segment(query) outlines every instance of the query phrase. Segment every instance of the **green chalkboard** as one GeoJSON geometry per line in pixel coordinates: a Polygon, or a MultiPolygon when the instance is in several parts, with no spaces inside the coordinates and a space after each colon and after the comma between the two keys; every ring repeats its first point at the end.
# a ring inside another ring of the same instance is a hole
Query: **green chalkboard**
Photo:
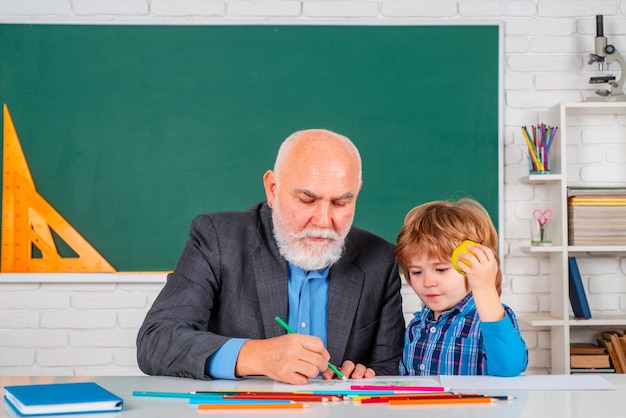
{"type": "Polygon", "coordinates": [[[158,271],[172,269],[186,240],[190,221],[197,214],[208,211],[243,210],[263,198],[262,174],[272,166],[279,143],[296,129],[327,128],[349,136],[362,151],[364,183],[357,207],[356,225],[376,232],[394,243],[405,213],[415,205],[430,200],[473,196],[484,204],[497,224],[499,195],[499,90],[499,27],[494,25],[371,26],[295,25],[158,25],[46,25],[0,24],[0,101],[8,105],[38,192],[119,271],[158,271]]]}

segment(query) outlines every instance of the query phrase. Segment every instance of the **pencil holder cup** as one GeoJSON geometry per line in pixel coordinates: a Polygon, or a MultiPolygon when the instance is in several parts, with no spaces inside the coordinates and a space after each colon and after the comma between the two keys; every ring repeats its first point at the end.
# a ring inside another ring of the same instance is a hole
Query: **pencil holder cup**
{"type": "Polygon", "coordinates": [[[536,164],[533,160],[530,155],[528,155],[529,169],[529,174],[533,175],[536,174],[550,174],[550,169],[545,169],[547,168],[542,169],[538,169],[536,164]]]}
{"type": "Polygon", "coordinates": [[[551,165],[550,160],[550,149],[554,141],[558,128],[542,124],[537,126],[532,126],[530,130],[525,126],[522,127],[522,133],[528,148],[529,170],[529,174],[549,174],[551,165]]]}
{"type": "Polygon", "coordinates": [[[531,246],[552,246],[553,222],[550,221],[540,222],[534,219],[530,221],[531,246]]]}

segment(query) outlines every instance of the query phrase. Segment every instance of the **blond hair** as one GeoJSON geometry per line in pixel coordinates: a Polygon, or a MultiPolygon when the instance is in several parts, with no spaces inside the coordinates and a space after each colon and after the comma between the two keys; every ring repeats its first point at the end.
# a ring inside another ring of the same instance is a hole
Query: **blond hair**
{"type": "Polygon", "coordinates": [[[435,201],[419,205],[410,210],[405,217],[403,226],[398,235],[396,249],[398,264],[402,271],[406,272],[410,258],[417,255],[442,260],[450,260],[453,251],[463,240],[470,240],[485,245],[493,251],[498,265],[498,271],[496,279],[496,288],[500,295],[502,278],[498,253],[498,239],[497,232],[486,209],[476,199],[464,198],[457,201],[435,201]]]}

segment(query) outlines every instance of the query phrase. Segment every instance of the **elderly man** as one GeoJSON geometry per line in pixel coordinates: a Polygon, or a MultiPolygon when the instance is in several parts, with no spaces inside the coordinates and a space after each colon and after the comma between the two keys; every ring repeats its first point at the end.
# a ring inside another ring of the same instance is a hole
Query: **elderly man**
{"type": "Polygon", "coordinates": [[[192,222],[189,239],[173,272],[146,317],[137,337],[138,364],[144,373],[199,378],[234,378],[253,375],[263,375],[282,382],[304,384],[312,377],[333,378],[333,371],[327,367],[329,361],[338,365],[345,376],[355,379],[396,373],[403,346],[404,323],[401,306],[400,281],[392,244],[373,234],[352,226],[357,198],[362,185],[360,155],[353,143],[346,137],[327,130],[316,129],[296,132],[286,139],[279,149],[274,168],[264,174],[263,180],[267,201],[256,204],[244,212],[222,212],[199,215],[192,222]],[[275,317],[283,318],[297,333],[287,335],[275,317]]]}

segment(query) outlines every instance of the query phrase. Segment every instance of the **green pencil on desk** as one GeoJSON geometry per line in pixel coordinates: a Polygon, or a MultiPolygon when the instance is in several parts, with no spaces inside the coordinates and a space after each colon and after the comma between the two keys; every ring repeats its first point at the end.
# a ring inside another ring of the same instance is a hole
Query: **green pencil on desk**
{"type": "MultiPolygon", "coordinates": [[[[278,316],[274,319],[289,333],[295,334],[296,332],[285,322],[279,317],[278,316]]],[[[346,378],[339,370],[336,366],[329,362],[328,361],[328,365],[331,370],[340,378],[344,380],[348,380],[346,378]]]]}

